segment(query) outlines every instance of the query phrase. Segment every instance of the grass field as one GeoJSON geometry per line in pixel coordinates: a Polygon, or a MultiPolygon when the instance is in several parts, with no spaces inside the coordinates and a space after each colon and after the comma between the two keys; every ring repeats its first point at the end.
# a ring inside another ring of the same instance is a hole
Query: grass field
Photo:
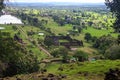
{"type": "MultiPolygon", "coordinates": [[[[40,19],[42,19],[48,20],[48,24],[44,26],[51,29],[51,31],[57,35],[60,34],[66,35],[70,29],[71,31],[72,29],[72,25],[70,24],[68,24],[64,26],[60,26],[55,22],[51,19],[53,18],[42,17],[42,18],[40,16],[40,19]]],[[[118,35],[117,33],[113,33],[114,31],[115,30],[111,27],[110,26],[108,30],[103,29],[99,30],[92,27],[88,27],[86,31],[86,29],[83,29],[82,34],[79,36],[73,37],[76,38],[81,39],[77,37],[81,37],[82,41],[84,37],[85,32],[86,33],[89,33],[93,36],[99,37],[105,35],[111,34],[112,36],[116,38],[118,35]]]]}
{"type": "Polygon", "coordinates": [[[74,80],[86,80],[88,78],[89,78],[88,80],[102,80],[104,79],[100,79],[103,78],[104,77],[104,73],[108,71],[110,69],[120,68],[120,60],[110,61],[112,60],[97,60],[99,61],[84,62],[77,63],[65,64],[59,64],[61,63],[55,64],[57,63],[49,64],[47,67],[47,69],[49,73],[61,74],[68,75],[68,78],[70,78],[65,80],[72,80],[74,78],[74,80]],[[57,70],[61,67],[63,68],[63,71],[61,71],[57,70]],[[99,79],[94,79],[97,77],[99,77],[100,76],[102,77],[99,79]],[[84,74],[88,74],[88,76],[84,76],[84,74]],[[77,77],[74,77],[75,75],[77,77]],[[80,76],[82,77],[79,77],[80,76]],[[93,79],[90,79],[91,78],[93,79]]]}
{"type": "Polygon", "coordinates": [[[47,64],[47,66],[43,68],[46,68],[47,70],[48,71],[42,74],[40,72],[36,72],[31,74],[25,74],[17,75],[13,77],[9,77],[8,76],[9,80],[16,80],[16,78],[19,78],[23,80],[40,80],[42,79],[38,76],[46,76],[50,73],[54,74],[55,75],[64,75],[67,77],[61,80],[104,80],[104,76],[105,76],[104,74],[111,69],[120,68],[120,60],[110,61],[112,60],[99,60],[97,61],[87,62],[71,63],[67,64],[55,63],[51,63],[47,64]],[[63,69],[63,71],[58,70],[58,68],[59,68],[62,67],[63,69]]]}
{"type": "Polygon", "coordinates": [[[86,31],[86,29],[83,30],[84,33],[89,33],[93,36],[100,37],[104,35],[108,35],[109,34],[116,38],[117,38],[118,34],[116,33],[112,33],[115,31],[113,30],[115,29],[111,28],[107,30],[102,29],[104,30],[99,30],[95,29],[92,27],[88,27],[86,31]]]}
{"type": "Polygon", "coordinates": [[[57,35],[60,34],[66,35],[70,29],[71,31],[72,29],[72,25],[68,24],[64,26],[60,26],[55,22],[51,19],[50,19],[47,25],[45,26],[52,29],[50,30],[57,35]]]}

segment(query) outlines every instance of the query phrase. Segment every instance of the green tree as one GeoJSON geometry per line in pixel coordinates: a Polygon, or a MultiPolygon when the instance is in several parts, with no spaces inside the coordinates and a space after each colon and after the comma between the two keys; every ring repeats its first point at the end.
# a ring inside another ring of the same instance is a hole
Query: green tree
{"type": "Polygon", "coordinates": [[[114,24],[115,31],[120,33],[120,0],[104,0],[106,1],[106,5],[109,9],[110,8],[111,11],[114,15],[115,13],[116,19],[116,20],[114,24]]]}
{"type": "Polygon", "coordinates": [[[46,37],[44,41],[44,43],[48,48],[54,44],[54,40],[52,38],[46,37]]]}
{"type": "Polygon", "coordinates": [[[51,55],[54,57],[59,57],[61,53],[60,54],[59,48],[55,48],[55,49],[51,51],[51,55]]]}
{"type": "Polygon", "coordinates": [[[94,47],[99,49],[101,53],[105,53],[105,50],[111,46],[111,45],[116,44],[116,39],[109,35],[107,36],[102,36],[98,39],[96,40],[95,44],[93,44],[94,47]]]}
{"type": "Polygon", "coordinates": [[[62,59],[64,63],[68,62],[68,61],[70,57],[68,55],[68,49],[64,47],[60,47],[55,49],[50,53],[54,56],[52,57],[58,57],[56,58],[61,57],[62,57],[62,59]]]}
{"type": "Polygon", "coordinates": [[[58,47],[60,48],[55,48],[52,52],[51,50],[51,54],[55,57],[66,56],[68,54],[68,50],[64,47],[58,47]]]}
{"type": "Polygon", "coordinates": [[[89,39],[90,41],[92,37],[90,33],[86,33],[84,39],[85,37],[85,39],[88,43],[89,39]]]}
{"type": "Polygon", "coordinates": [[[80,27],[78,27],[78,32],[81,33],[82,32],[82,28],[80,27]]]}
{"type": "Polygon", "coordinates": [[[4,7],[4,0],[0,0],[0,13],[1,11],[4,7]]]}
{"type": "Polygon", "coordinates": [[[15,41],[10,37],[5,37],[7,38],[0,38],[0,61],[5,64],[7,64],[7,66],[4,71],[5,72],[1,73],[0,74],[2,74],[5,76],[10,76],[22,73],[30,73],[36,71],[40,70],[39,69],[39,67],[37,57],[29,53],[26,49],[26,47],[15,41]]]}
{"type": "Polygon", "coordinates": [[[120,59],[120,45],[114,45],[112,46],[106,50],[105,55],[106,58],[109,59],[115,60],[116,59],[120,59]]]}
{"type": "Polygon", "coordinates": [[[94,35],[91,39],[92,42],[95,42],[97,39],[96,35],[95,37],[94,35]]]}
{"type": "Polygon", "coordinates": [[[83,61],[88,60],[88,54],[82,51],[76,51],[74,55],[75,58],[79,60],[77,61],[83,61]]]}

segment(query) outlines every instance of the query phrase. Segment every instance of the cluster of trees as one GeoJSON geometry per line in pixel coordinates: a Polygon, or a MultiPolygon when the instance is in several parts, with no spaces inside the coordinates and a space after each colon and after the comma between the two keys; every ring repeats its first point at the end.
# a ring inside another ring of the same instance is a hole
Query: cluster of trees
{"type": "Polygon", "coordinates": [[[50,38],[45,38],[44,43],[48,48],[54,44],[54,40],[50,38]]]}
{"type": "Polygon", "coordinates": [[[116,43],[116,38],[115,40],[112,36],[108,35],[109,36],[102,36],[98,39],[96,41],[94,45],[93,44],[94,47],[99,49],[99,51],[100,49],[102,53],[105,53],[105,50],[111,46],[112,45],[116,43]]]}
{"type": "Polygon", "coordinates": [[[79,62],[88,60],[88,53],[86,53],[82,51],[79,50],[73,53],[75,54],[71,55],[70,55],[67,48],[63,47],[58,47],[60,48],[55,48],[55,49],[51,51],[51,55],[53,55],[53,57],[60,58],[58,57],[62,57],[64,63],[65,61],[65,63],[68,62],[73,58],[75,58],[75,61],[81,61],[79,62]]]}
{"type": "Polygon", "coordinates": [[[113,37],[109,35],[107,36],[103,36],[97,39],[96,40],[94,44],[93,43],[93,47],[97,48],[105,57],[105,58],[115,60],[116,59],[120,59],[120,46],[118,42],[119,38],[119,37],[118,35],[118,39],[116,39],[113,37]]]}
{"type": "MultiPolygon", "coordinates": [[[[78,25],[79,26],[83,27],[85,26],[81,23],[83,23],[87,26],[92,26],[97,29],[101,29],[105,28],[103,29],[109,29],[107,28],[112,26],[112,25],[111,23],[115,21],[113,19],[113,18],[111,14],[107,15],[107,10],[105,11],[103,7],[103,9],[101,8],[102,6],[99,8],[101,9],[97,8],[98,9],[97,11],[94,7],[95,10],[94,10],[90,12],[88,12],[89,7],[88,6],[88,10],[87,8],[88,11],[83,11],[84,10],[80,11],[78,10],[80,9],[76,10],[78,9],[73,10],[73,12],[70,10],[66,10],[66,12],[61,13],[58,11],[54,12],[53,10],[54,13],[49,16],[52,17],[54,21],[58,23],[59,25],[64,26],[66,24],[78,25]],[[111,19],[111,22],[110,24],[110,21],[107,19],[111,19]],[[103,12],[98,12],[101,11],[103,12]]],[[[84,9],[83,7],[82,9],[84,9]]]]}
{"type": "Polygon", "coordinates": [[[69,35],[76,36],[80,36],[78,35],[82,32],[83,28],[86,28],[85,24],[83,22],[81,26],[79,25],[73,25],[72,30],[67,31],[69,32],[69,35]]]}
{"type": "Polygon", "coordinates": [[[63,19],[61,19],[63,18],[56,15],[53,15],[52,17],[54,21],[58,23],[60,26],[64,26],[65,24],[65,20],[63,19]]]}
{"type": "Polygon", "coordinates": [[[58,16],[60,15],[52,15],[53,20],[59,24],[60,26],[64,26],[66,24],[79,25],[80,25],[80,23],[81,19],[79,18],[74,18],[68,15],[58,16]]]}
{"type": "Polygon", "coordinates": [[[93,46],[93,47],[98,49],[100,53],[102,53],[106,59],[110,59],[115,60],[116,59],[120,59],[120,44],[119,46],[120,42],[120,36],[119,34],[117,39],[113,37],[110,35],[104,36],[106,35],[99,37],[101,38],[93,37],[95,36],[92,37],[90,33],[86,33],[84,38],[86,38],[84,39],[88,42],[92,42],[93,46]]]}
{"type": "Polygon", "coordinates": [[[92,36],[90,33],[86,33],[84,38],[87,42],[92,41],[90,42],[94,42],[98,39],[97,38],[96,36],[92,36]]]}
{"type": "Polygon", "coordinates": [[[25,46],[19,43],[9,36],[3,37],[4,36],[0,34],[1,35],[0,42],[0,77],[11,76],[18,74],[25,73],[31,73],[39,70],[39,67],[37,58],[34,54],[30,54],[27,50],[25,46]]]}
{"type": "Polygon", "coordinates": [[[44,25],[48,23],[48,21],[43,19],[41,20],[38,19],[38,18],[31,14],[32,15],[28,14],[24,13],[25,12],[20,12],[18,11],[15,15],[21,18],[25,24],[29,24],[33,26],[40,27],[40,28],[44,27],[44,25]]]}
{"type": "Polygon", "coordinates": [[[55,49],[51,51],[51,55],[53,55],[53,57],[57,58],[62,57],[64,63],[65,61],[65,63],[68,62],[69,58],[68,53],[68,49],[64,47],[58,47],[60,48],[55,48],[55,49]]]}

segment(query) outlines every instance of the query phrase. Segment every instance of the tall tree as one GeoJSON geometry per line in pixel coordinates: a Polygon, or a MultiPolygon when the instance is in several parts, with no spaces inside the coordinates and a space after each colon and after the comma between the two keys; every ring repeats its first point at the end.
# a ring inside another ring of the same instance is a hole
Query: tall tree
{"type": "Polygon", "coordinates": [[[92,37],[90,33],[86,33],[84,38],[88,43],[89,39],[90,41],[92,37]]]}
{"type": "Polygon", "coordinates": [[[4,7],[4,0],[0,0],[0,13],[1,11],[4,7]]]}
{"type": "Polygon", "coordinates": [[[106,2],[105,3],[106,5],[110,10],[114,15],[115,13],[116,19],[116,20],[114,24],[115,31],[120,33],[120,0],[105,0],[106,2]]]}

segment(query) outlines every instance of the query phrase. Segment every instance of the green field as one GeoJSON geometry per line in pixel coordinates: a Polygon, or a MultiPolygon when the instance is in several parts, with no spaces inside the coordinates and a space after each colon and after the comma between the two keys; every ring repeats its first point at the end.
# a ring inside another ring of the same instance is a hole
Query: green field
{"type": "Polygon", "coordinates": [[[117,38],[118,34],[116,33],[112,33],[115,31],[113,30],[115,29],[111,28],[107,30],[103,29],[104,30],[98,30],[91,27],[88,27],[86,31],[86,29],[83,30],[84,33],[89,33],[93,36],[100,37],[104,35],[108,35],[109,34],[116,38],[117,38]]]}
{"type": "Polygon", "coordinates": [[[88,77],[89,79],[87,80],[96,80],[95,78],[97,77],[101,78],[97,80],[104,80],[103,79],[105,71],[106,72],[110,69],[120,68],[120,60],[110,61],[112,60],[97,60],[99,61],[84,62],[74,64],[76,63],[67,64],[55,63],[48,64],[46,68],[47,68],[48,72],[48,73],[63,74],[68,76],[68,79],[66,80],[72,80],[74,77],[74,80],[86,80],[88,77]],[[61,66],[63,69],[63,71],[58,70],[61,66]],[[88,74],[88,76],[84,76],[84,74],[88,74]],[[80,76],[82,77],[79,77],[80,76]]]}

